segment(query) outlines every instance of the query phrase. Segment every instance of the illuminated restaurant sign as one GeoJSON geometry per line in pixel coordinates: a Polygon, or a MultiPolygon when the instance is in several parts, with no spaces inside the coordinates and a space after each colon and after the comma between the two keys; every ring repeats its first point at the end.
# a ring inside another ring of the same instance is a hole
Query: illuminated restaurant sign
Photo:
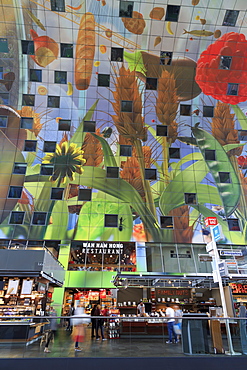
{"type": "Polygon", "coordinates": [[[247,285],[242,284],[238,283],[231,283],[229,284],[232,290],[232,293],[235,294],[247,294],[247,285]]]}
{"type": "Polygon", "coordinates": [[[82,253],[101,254],[121,254],[123,253],[124,245],[123,243],[103,242],[85,242],[83,243],[82,244],[82,253]]]}

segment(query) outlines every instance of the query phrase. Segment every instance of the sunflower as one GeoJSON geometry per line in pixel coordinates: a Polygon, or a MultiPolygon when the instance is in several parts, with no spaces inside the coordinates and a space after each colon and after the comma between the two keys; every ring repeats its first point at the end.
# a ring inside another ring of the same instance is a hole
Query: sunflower
{"type": "Polygon", "coordinates": [[[66,180],[66,175],[72,182],[74,179],[74,173],[82,174],[83,172],[82,166],[84,165],[86,161],[83,157],[84,151],[74,143],[70,144],[66,141],[61,144],[57,144],[55,153],[47,154],[43,159],[44,164],[54,164],[54,170],[52,176],[50,177],[50,181],[54,182],[58,179],[64,184],[66,180]]]}

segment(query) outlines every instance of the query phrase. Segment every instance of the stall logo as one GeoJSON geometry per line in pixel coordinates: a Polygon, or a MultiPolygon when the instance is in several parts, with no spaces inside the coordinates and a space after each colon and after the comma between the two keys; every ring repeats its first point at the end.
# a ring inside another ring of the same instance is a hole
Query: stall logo
{"type": "Polygon", "coordinates": [[[101,254],[122,254],[123,252],[124,245],[121,243],[114,243],[96,242],[87,242],[83,243],[82,253],[101,254]]]}
{"type": "Polygon", "coordinates": [[[247,285],[239,284],[231,283],[229,284],[232,290],[232,293],[235,294],[247,294],[247,285]]]}

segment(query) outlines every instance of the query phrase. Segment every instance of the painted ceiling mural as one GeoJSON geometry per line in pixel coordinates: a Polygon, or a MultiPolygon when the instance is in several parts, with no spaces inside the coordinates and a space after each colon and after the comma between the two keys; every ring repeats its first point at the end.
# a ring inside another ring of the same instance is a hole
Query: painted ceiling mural
{"type": "Polygon", "coordinates": [[[204,217],[216,216],[224,234],[223,243],[246,244],[247,232],[247,155],[246,151],[247,125],[247,29],[246,0],[202,0],[158,1],[74,0],[1,0],[0,57],[0,238],[31,239],[54,239],[175,242],[180,243],[203,243],[204,217]]]}

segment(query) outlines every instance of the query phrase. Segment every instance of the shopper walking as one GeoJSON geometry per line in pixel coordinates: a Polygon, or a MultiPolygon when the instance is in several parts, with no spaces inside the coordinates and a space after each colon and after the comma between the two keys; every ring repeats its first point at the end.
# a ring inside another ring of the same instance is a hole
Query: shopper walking
{"type": "Polygon", "coordinates": [[[167,322],[168,326],[168,330],[169,340],[165,343],[173,343],[173,336],[176,344],[177,343],[178,343],[177,335],[174,330],[174,326],[175,320],[174,318],[175,314],[174,310],[170,305],[168,302],[166,305],[166,317],[168,317],[167,322]],[[170,316],[170,320],[169,318],[170,316]]]}
{"type": "Polygon", "coordinates": [[[49,353],[51,352],[48,348],[49,344],[52,339],[54,339],[57,329],[57,314],[53,307],[50,307],[49,317],[50,316],[54,317],[53,318],[49,318],[50,324],[50,329],[48,333],[47,338],[45,345],[44,351],[45,353],[49,353]]]}
{"type": "Polygon", "coordinates": [[[85,310],[82,304],[80,302],[79,304],[75,310],[73,315],[78,317],[72,319],[73,327],[73,329],[72,336],[75,343],[75,351],[81,351],[81,349],[78,344],[84,342],[85,332],[83,321],[83,316],[85,316],[85,310]]]}
{"type": "Polygon", "coordinates": [[[174,315],[175,317],[174,330],[177,335],[177,340],[179,343],[181,335],[182,319],[183,312],[182,311],[178,305],[174,306],[174,315]]]}
{"type": "MultiPolygon", "coordinates": [[[[107,339],[104,338],[104,320],[105,319],[97,317],[99,318],[96,318],[96,340],[98,340],[100,339],[99,334],[99,329],[101,333],[101,337],[103,341],[107,339]]],[[[101,307],[99,303],[95,311],[95,316],[102,316],[101,307]]]]}
{"type": "Polygon", "coordinates": [[[91,338],[93,339],[95,337],[96,333],[96,319],[93,317],[96,316],[96,312],[95,314],[97,308],[97,304],[95,304],[92,309],[91,312],[91,325],[92,323],[91,330],[91,338]]]}

